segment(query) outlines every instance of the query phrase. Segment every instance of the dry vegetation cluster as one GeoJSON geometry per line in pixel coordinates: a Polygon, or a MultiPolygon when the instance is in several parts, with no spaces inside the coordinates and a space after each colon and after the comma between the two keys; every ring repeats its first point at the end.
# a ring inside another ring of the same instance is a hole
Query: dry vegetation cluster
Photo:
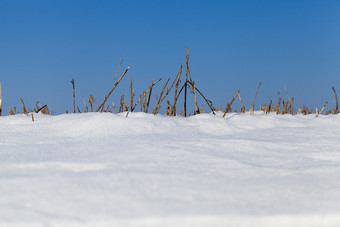
{"type": "MultiPolygon", "coordinates": [[[[116,107],[113,101],[111,106],[105,104],[120,82],[128,72],[129,68],[128,66],[117,81],[117,75],[123,62],[121,62],[115,75],[114,85],[105,97],[99,106],[92,95],[90,95],[87,100],[83,97],[83,111],[76,105],[75,98],[75,82],[73,78],[71,82],[73,87],[73,113],[90,112],[126,112],[126,117],[128,117],[129,113],[135,111],[139,104],[140,112],[158,114],[162,104],[166,102],[166,115],[171,116],[189,116],[204,113],[203,106],[199,107],[198,102],[198,95],[208,106],[214,115],[218,111],[223,111],[223,117],[230,112],[236,112],[243,113],[247,112],[240,95],[240,90],[238,90],[232,100],[225,107],[215,108],[210,100],[205,97],[192,79],[189,67],[189,51],[187,48],[186,53],[186,60],[185,79],[183,84],[181,78],[183,69],[183,65],[181,65],[177,75],[170,85],[170,77],[163,85],[161,91],[153,107],[151,107],[150,102],[151,97],[154,87],[163,79],[153,80],[146,90],[142,93],[136,101],[133,86],[133,78],[131,75],[130,90],[130,94],[128,99],[122,94],[119,105],[116,107]],[[194,95],[192,100],[194,108],[193,112],[187,111],[187,102],[188,92],[194,95]],[[232,109],[231,106],[238,97],[241,105],[241,110],[232,109]],[[177,105],[181,94],[183,99],[183,111],[178,111],[177,105]]],[[[315,113],[317,118],[323,111],[328,103],[327,101],[320,111],[316,107],[314,113],[312,108],[298,106],[298,110],[294,112],[294,99],[287,96],[287,100],[279,98],[277,105],[271,99],[268,105],[265,103],[261,105],[260,110],[267,114],[271,113],[282,114],[302,114],[306,115],[315,113]]],[[[28,112],[22,98],[20,98],[22,105],[22,113],[32,117],[34,122],[34,113],[52,114],[47,105],[39,106],[38,102],[32,113],[28,112]]],[[[333,107],[323,113],[326,115],[339,113],[337,94],[334,87],[332,87],[334,94],[334,100],[333,107]]],[[[256,98],[262,82],[260,82],[256,91],[253,103],[250,107],[249,113],[254,114],[256,98]]],[[[14,106],[13,110],[10,105],[9,115],[14,115],[19,113],[14,106]]],[[[0,117],[2,112],[1,83],[0,84],[0,117]]]]}

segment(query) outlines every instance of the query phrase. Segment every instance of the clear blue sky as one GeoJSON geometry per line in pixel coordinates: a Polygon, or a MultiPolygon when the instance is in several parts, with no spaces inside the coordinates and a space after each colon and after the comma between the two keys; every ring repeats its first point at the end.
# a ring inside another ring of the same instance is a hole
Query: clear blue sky
{"type": "Polygon", "coordinates": [[[70,81],[74,77],[76,82],[77,104],[82,107],[82,98],[93,94],[98,101],[102,100],[112,86],[115,72],[122,58],[124,63],[122,68],[132,67],[117,91],[112,95],[116,103],[123,92],[128,96],[130,76],[134,77],[136,97],[148,86],[152,79],[174,77],[179,69],[180,64],[185,64],[185,47],[190,48],[190,67],[192,76],[197,85],[216,106],[226,105],[239,88],[248,110],[259,82],[263,83],[258,95],[256,110],[263,103],[272,99],[277,102],[277,91],[281,92],[282,97],[287,98],[283,88],[286,84],[289,95],[295,98],[296,105],[305,105],[321,108],[325,101],[330,101],[329,108],[333,105],[332,85],[340,92],[340,1],[269,1],[103,1],[66,1],[60,0],[54,1],[36,0],[32,1],[0,0],[0,78],[3,88],[3,107],[6,115],[10,104],[21,110],[20,97],[24,98],[26,105],[32,109],[37,101],[48,105],[56,115],[72,109],[72,90],[70,81]]]}

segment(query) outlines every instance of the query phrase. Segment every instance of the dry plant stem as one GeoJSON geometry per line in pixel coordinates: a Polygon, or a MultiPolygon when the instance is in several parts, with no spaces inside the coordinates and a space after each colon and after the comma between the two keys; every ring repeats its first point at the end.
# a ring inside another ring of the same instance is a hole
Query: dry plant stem
{"type": "MultiPolygon", "coordinates": [[[[161,80],[161,78],[159,79],[154,83],[153,82],[152,86],[150,86],[147,90],[143,92],[143,96],[142,94],[139,99],[134,106],[131,111],[132,113],[133,111],[136,107],[138,104],[150,89],[155,85],[161,80]]],[[[142,110],[141,108],[141,112],[144,112],[142,110]]],[[[142,107],[142,104],[141,105],[142,107]]]]}
{"type": "Polygon", "coordinates": [[[189,67],[189,50],[190,49],[186,48],[186,62],[187,70],[189,77],[189,81],[192,82],[191,75],[189,67]]]}
{"type": "MultiPolygon", "coordinates": [[[[153,114],[157,114],[158,113],[161,102],[165,99],[163,99],[163,95],[169,81],[170,81],[170,77],[164,85],[163,85],[158,101],[156,106],[152,112],[153,114]]],[[[166,97],[165,95],[164,98],[166,97]]]]}
{"type": "Polygon", "coordinates": [[[150,91],[148,91],[146,95],[145,97],[144,95],[143,101],[144,99],[143,104],[143,112],[145,112],[146,108],[146,98],[148,95],[150,91]]]}
{"type": "Polygon", "coordinates": [[[255,95],[253,104],[251,108],[252,111],[251,112],[252,114],[255,110],[255,103],[258,92],[259,89],[262,83],[261,81],[259,84],[255,95]]]}
{"type": "Polygon", "coordinates": [[[125,100],[124,102],[124,111],[128,111],[129,106],[127,106],[125,100]]]}
{"type": "Polygon", "coordinates": [[[131,108],[132,110],[133,101],[134,97],[133,82],[133,78],[131,75],[131,79],[130,92],[130,104],[129,105],[131,108]]]}
{"type": "Polygon", "coordinates": [[[9,105],[9,115],[13,115],[13,111],[11,105],[9,105]]]}
{"type": "Polygon", "coordinates": [[[224,118],[226,114],[229,110],[232,104],[238,95],[240,91],[239,89],[235,95],[232,100],[227,107],[223,115],[223,119],[224,118]]]}
{"type": "Polygon", "coordinates": [[[187,80],[188,76],[188,63],[187,65],[186,74],[186,78],[184,86],[185,86],[184,101],[184,117],[186,117],[186,106],[187,92],[187,84],[188,78],[187,80]]]}
{"type": "Polygon", "coordinates": [[[195,109],[195,114],[199,114],[200,113],[197,101],[196,92],[195,82],[193,82],[193,89],[194,95],[195,105],[196,111],[195,109]]]}
{"type": "Polygon", "coordinates": [[[115,85],[116,81],[116,78],[121,66],[123,62],[123,59],[122,59],[118,68],[115,74],[114,83],[115,85]]]}
{"type": "MultiPolygon", "coordinates": [[[[141,101],[140,104],[140,112],[143,112],[143,106],[141,101]]],[[[142,100],[142,95],[140,97],[142,100]]],[[[144,93],[143,94],[144,96],[144,93]]],[[[137,101],[137,103],[138,103],[138,102],[137,101]]]]}
{"type": "Polygon", "coordinates": [[[328,103],[327,101],[319,112],[318,110],[317,113],[316,117],[318,117],[322,111],[323,111],[325,107],[328,103]]]}
{"type": "Polygon", "coordinates": [[[147,102],[146,107],[146,113],[148,113],[149,103],[150,105],[150,100],[152,92],[152,85],[151,87],[152,83],[153,85],[154,79],[152,79],[152,82],[150,86],[150,90],[149,90],[147,102]]]}
{"type": "Polygon", "coordinates": [[[73,113],[75,113],[75,88],[74,77],[71,81],[71,82],[73,86],[73,113]]]}
{"type": "Polygon", "coordinates": [[[279,114],[280,113],[280,109],[281,97],[279,97],[278,106],[277,104],[276,114],[279,114]]]}
{"type": "Polygon", "coordinates": [[[44,109],[47,108],[47,105],[44,105],[44,106],[38,109],[37,109],[36,113],[38,113],[44,109]]]}
{"type": "Polygon", "coordinates": [[[86,104],[85,97],[83,97],[84,109],[84,113],[88,112],[86,110],[86,104]]]}
{"type": "Polygon", "coordinates": [[[175,117],[176,114],[176,109],[177,97],[176,99],[177,95],[178,87],[180,82],[180,78],[182,71],[183,65],[181,65],[180,70],[178,74],[178,80],[177,78],[175,93],[174,102],[172,114],[174,114],[175,117]]]}
{"type": "MultiPolygon", "coordinates": [[[[199,89],[195,86],[195,89],[201,96],[206,102],[210,108],[213,114],[215,115],[214,107],[212,106],[212,102],[205,97],[199,89]]],[[[192,85],[194,85],[189,81],[187,82],[192,85]]]]}
{"type": "Polygon", "coordinates": [[[123,108],[124,102],[124,93],[121,97],[120,105],[119,112],[123,112],[124,108],[123,110],[124,106],[123,108]]]}
{"type": "Polygon", "coordinates": [[[89,100],[91,111],[92,113],[93,111],[93,107],[92,102],[90,97],[89,96],[89,100]]]}
{"type": "Polygon", "coordinates": [[[267,110],[266,113],[267,114],[271,112],[272,104],[272,99],[270,102],[267,110]]]}
{"type": "Polygon", "coordinates": [[[22,98],[20,98],[23,106],[23,113],[27,115],[28,117],[28,112],[27,111],[24,103],[22,98]]]}
{"type": "Polygon", "coordinates": [[[77,105],[77,109],[80,114],[81,112],[78,106],[77,105]]]}
{"type": "Polygon", "coordinates": [[[187,94],[188,74],[190,75],[190,83],[191,81],[191,75],[188,73],[190,72],[189,69],[189,50],[190,49],[186,48],[186,73],[185,86],[184,101],[184,116],[185,118],[187,114],[186,107],[187,94]]]}
{"type": "Polygon", "coordinates": [[[302,113],[301,109],[301,105],[298,109],[298,110],[296,114],[301,114],[302,113]]]}
{"type": "Polygon", "coordinates": [[[31,116],[32,116],[32,122],[34,122],[34,119],[33,112],[31,116]]]}
{"type": "Polygon", "coordinates": [[[282,113],[282,114],[286,114],[289,112],[287,112],[289,101],[289,100],[285,103],[283,99],[283,105],[284,109],[282,113]]]}
{"type": "Polygon", "coordinates": [[[291,102],[290,110],[290,114],[293,115],[293,107],[294,101],[294,97],[292,97],[291,102]]]}
{"type": "Polygon", "coordinates": [[[324,116],[325,115],[328,115],[332,113],[332,109],[328,110],[330,111],[325,112],[324,116]]]}
{"type": "Polygon", "coordinates": [[[240,96],[240,94],[238,94],[238,97],[242,106],[241,111],[241,113],[244,113],[245,112],[245,108],[243,104],[242,100],[240,96]]]}
{"type": "Polygon", "coordinates": [[[334,96],[334,102],[333,109],[333,113],[336,114],[338,113],[338,101],[337,94],[334,87],[332,85],[332,89],[335,95],[334,96]]]}
{"type": "Polygon", "coordinates": [[[167,102],[167,110],[166,115],[171,116],[172,116],[171,109],[171,105],[168,99],[167,102]]]}
{"type": "MultiPolygon", "coordinates": [[[[168,95],[172,89],[176,82],[177,82],[177,85],[182,72],[182,64],[180,68],[180,69],[175,79],[170,87],[167,91],[163,98],[158,102],[156,108],[155,108],[156,110],[159,109],[159,106],[168,95]]],[[[170,79],[171,78],[169,78],[167,82],[167,84],[170,79]]],[[[177,87],[178,87],[176,84],[176,90],[177,92],[177,87]]]]}
{"type": "Polygon", "coordinates": [[[97,109],[96,112],[97,112],[102,108],[109,97],[114,90],[117,86],[121,80],[125,75],[129,69],[131,67],[127,67],[126,69],[119,79],[115,84],[114,86],[108,94],[104,99],[104,100],[101,104],[97,109]]]}
{"type": "Polygon", "coordinates": [[[2,90],[1,81],[0,84],[0,117],[2,114],[2,90]]]}

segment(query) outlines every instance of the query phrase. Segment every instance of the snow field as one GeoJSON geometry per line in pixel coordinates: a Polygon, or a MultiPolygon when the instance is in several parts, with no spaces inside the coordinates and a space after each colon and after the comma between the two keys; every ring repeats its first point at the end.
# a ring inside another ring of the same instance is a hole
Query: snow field
{"type": "Polygon", "coordinates": [[[340,226],[340,115],[319,116],[311,115],[265,115],[257,111],[255,115],[243,114],[229,114],[223,119],[221,115],[203,114],[187,118],[137,113],[122,114],[99,113],[73,114],[54,116],[35,114],[35,122],[25,115],[0,117],[0,226],[185,226],[340,226]]]}

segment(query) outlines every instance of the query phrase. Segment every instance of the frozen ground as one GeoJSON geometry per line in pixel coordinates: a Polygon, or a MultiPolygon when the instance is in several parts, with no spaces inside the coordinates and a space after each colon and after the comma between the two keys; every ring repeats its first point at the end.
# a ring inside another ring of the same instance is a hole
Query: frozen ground
{"type": "Polygon", "coordinates": [[[263,115],[260,111],[254,115],[244,114],[228,114],[224,120],[220,115],[204,114],[188,118],[159,116],[140,113],[130,113],[127,119],[124,114],[72,114],[55,116],[35,115],[35,122],[25,115],[0,117],[0,226],[172,226],[215,226],[340,226],[340,115],[314,117],[316,116],[263,115]]]}

